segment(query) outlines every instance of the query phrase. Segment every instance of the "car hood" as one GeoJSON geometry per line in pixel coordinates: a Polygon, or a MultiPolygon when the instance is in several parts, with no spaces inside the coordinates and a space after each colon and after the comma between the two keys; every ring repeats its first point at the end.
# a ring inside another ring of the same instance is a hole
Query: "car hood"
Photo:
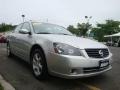
{"type": "Polygon", "coordinates": [[[55,42],[67,44],[73,46],[77,48],[83,49],[88,48],[107,48],[107,46],[105,46],[105,45],[94,40],[89,39],[75,36],[63,35],[48,34],[42,34],[44,35],[40,34],[42,35],[36,35],[40,38],[41,37],[50,41],[55,42]]]}

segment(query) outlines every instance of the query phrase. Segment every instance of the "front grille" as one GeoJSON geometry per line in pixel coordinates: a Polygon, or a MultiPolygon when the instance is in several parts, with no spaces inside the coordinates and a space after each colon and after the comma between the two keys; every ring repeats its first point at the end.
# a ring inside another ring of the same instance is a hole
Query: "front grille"
{"type": "Polygon", "coordinates": [[[85,49],[85,50],[87,53],[89,57],[96,58],[104,58],[108,56],[109,54],[109,53],[108,49],[85,49]],[[100,51],[101,50],[103,54],[101,56],[100,51]]]}

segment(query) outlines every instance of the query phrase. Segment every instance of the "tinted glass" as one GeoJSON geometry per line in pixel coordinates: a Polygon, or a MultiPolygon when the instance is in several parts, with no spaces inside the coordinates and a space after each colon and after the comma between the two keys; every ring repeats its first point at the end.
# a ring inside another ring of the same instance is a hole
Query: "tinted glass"
{"type": "Polygon", "coordinates": [[[23,24],[21,24],[17,26],[15,30],[16,33],[19,32],[23,24]]]}
{"type": "Polygon", "coordinates": [[[24,23],[22,27],[22,29],[28,29],[26,30],[30,31],[30,27],[29,23],[24,23]]]}
{"type": "Polygon", "coordinates": [[[45,34],[49,33],[47,34],[61,34],[72,35],[72,33],[71,33],[63,27],[56,25],[52,24],[40,23],[33,23],[34,32],[38,34],[42,34],[41,33],[45,34]]]}

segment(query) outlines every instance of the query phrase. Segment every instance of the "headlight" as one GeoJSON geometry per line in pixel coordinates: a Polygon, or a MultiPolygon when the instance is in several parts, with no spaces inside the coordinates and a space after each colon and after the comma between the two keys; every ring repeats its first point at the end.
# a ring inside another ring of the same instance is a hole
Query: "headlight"
{"type": "Polygon", "coordinates": [[[66,55],[79,56],[81,56],[80,50],[79,49],[69,45],[61,43],[53,43],[54,48],[55,52],[56,53],[66,55]]]}

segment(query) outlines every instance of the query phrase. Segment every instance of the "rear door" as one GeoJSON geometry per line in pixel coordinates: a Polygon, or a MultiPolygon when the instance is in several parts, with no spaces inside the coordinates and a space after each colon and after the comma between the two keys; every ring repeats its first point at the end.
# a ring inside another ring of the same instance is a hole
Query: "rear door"
{"type": "Polygon", "coordinates": [[[21,29],[23,24],[21,24],[17,26],[14,31],[10,34],[8,38],[9,40],[10,45],[12,53],[16,54],[17,56],[20,52],[19,51],[19,48],[17,46],[18,41],[17,38],[19,34],[20,29],[21,29]]]}
{"type": "MultiPolygon", "coordinates": [[[[17,42],[17,46],[19,49],[20,55],[24,60],[28,60],[30,51],[31,44],[33,40],[32,37],[33,36],[29,34],[25,34],[19,33],[17,37],[18,43],[17,42]]],[[[21,29],[25,29],[29,31],[30,32],[31,32],[31,28],[29,23],[27,22],[25,22],[22,27],[21,29]]]]}

